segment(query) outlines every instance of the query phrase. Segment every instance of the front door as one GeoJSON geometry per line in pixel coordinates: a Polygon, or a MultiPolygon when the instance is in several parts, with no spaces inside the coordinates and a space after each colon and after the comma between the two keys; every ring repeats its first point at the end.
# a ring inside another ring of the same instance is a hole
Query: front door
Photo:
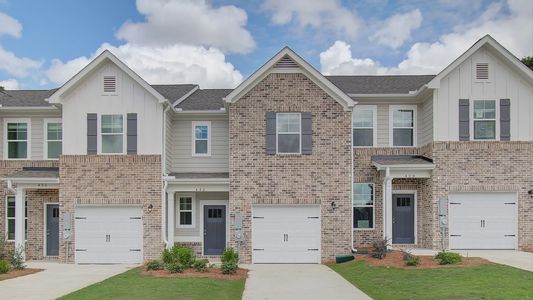
{"type": "Polygon", "coordinates": [[[393,196],[392,227],[392,244],[414,244],[414,204],[414,194],[394,194],[393,196]]]}
{"type": "Polygon", "coordinates": [[[47,204],[46,207],[46,256],[58,256],[59,254],[59,204],[47,204]]]}
{"type": "Polygon", "coordinates": [[[226,245],[226,205],[204,205],[204,255],[221,255],[226,245]]]}

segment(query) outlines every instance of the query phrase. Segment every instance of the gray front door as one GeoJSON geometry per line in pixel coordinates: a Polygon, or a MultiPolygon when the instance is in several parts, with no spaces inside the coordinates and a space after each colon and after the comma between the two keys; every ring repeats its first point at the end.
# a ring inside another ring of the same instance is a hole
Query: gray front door
{"type": "Polygon", "coordinates": [[[204,205],[204,255],[221,255],[225,247],[226,243],[226,205],[204,205]]]}
{"type": "Polygon", "coordinates": [[[393,220],[392,237],[392,244],[414,244],[414,194],[393,194],[393,207],[392,216],[393,220]]]}
{"type": "Polygon", "coordinates": [[[59,255],[59,205],[55,204],[47,204],[46,207],[46,256],[55,256],[59,255]]]}

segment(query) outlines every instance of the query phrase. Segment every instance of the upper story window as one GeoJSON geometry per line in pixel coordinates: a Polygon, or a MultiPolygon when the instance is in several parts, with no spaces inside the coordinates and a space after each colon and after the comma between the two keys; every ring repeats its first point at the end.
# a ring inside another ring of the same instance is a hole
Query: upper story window
{"type": "MultiPolygon", "coordinates": [[[[6,209],[7,207],[6,216],[6,236],[7,240],[14,240],[15,238],[15,222],[16,218],[15,215],[15,196],[7,196],[6,199],[6,209]]],[[[27,239],[28,228],[27,223],[27,200],[26,198],[25,209],[25,238],[27,239]]]]}
{"type": "Polygon", "coordinates": [[[46,135],[44,151],[45,149],[45,159],[58,159],[62,152],[62,124],[60,119],[45,119],[45,133],[46,135]]]}
{"type": "Polygon", "coordinates": [[[103,76],[103,93],[106,94],[116,94],[117,90],[117,77],[113,75],[107,75],[103,76]]]}
{"type": "Polygon", "coordinates": [[[492,140],[496,139],[496,100],[473,100],[473,131],[475,140],[492,140]]]}
{"type": "Polygon", "coordinates": [[[7,149],[6,154],[4,155],[6,159],[28,159],[29,157],[30,141],[29,137],[30,129],[30,119],[5,119],[4,125],[5,129],[5,135],[4,141],[5,149],[7,149]]]}
{"type": "Polygon", "coordinates": [[[192,123],[193,134],[192,153],[193,156],[210,156],[211,152],[211,144],[210,140],[211,132],[211,122],[207,121],[200,122],[196,121],[192,123]]]}
{"type": "Polygon", "coordinates": [[[360,229],[370,229],[374,227],[374,183],[354,183],[353,186],[353,227],[360,229]]]}
{"type": "Polygon", "coordinates": [[[124,119],[122,114],[115,114],[111,115],[101,115],[101,153],[106,154],[120,154],[124,153],[124,119]]]}
{"type": "Polygon", "coordinates": [[[392,146],[397,147],[408,147],[415,146],[416,142],[416,106],[390,106],[391,112],[391,130],[390,130],[392,146]]]}
{"type": "Polygon", "coordinates": [[[375,146],[377,137],[376,130],[377,109],[375,105],[362,105],[360,106],[356,106],[354,110],[352,120],[353,142],[353,146],[358,147],[370,147],[375,146]]]}
{"type": "Polygon", "coordinates": [[[277,153],[282,154],[301,154],[301,113],[277,113],[276,118],[276,123],[277,153]]]}
{"type": "Polygon", "coordinates": [[[178,227],[194,227],[194,219],[193,221],[194,216],[193,209],[194,207],[193,202],[193,198],[190,196],[182,196],[178,197],[178,203],[177,207],[178,213],[177,215],[178,219],[177,221],[178,227]]]}

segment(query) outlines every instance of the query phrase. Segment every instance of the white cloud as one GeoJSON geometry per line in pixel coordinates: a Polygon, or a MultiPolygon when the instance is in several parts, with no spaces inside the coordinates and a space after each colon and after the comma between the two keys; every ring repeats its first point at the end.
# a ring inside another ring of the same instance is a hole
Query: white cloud
{"type": "Polygon", "coordinates": [[[416,9],[403,14],[396,14],[385,20],[382,26],[375,34],[370,37],[370,41],[375,41],[379,44],[387,46],[394,49],[398,48],[403,45],[406,41],[410,39],[412,31],[419,28],[421,26],[423,18],[419,9],[416,9]]]}
{"type": "Polygon", "coordinates": [[[23,57],[18,57],[13,53],[6,50],[0,45],[0,71],[4,71],[13,76],[18,77],[27,77],[33,72],[40,69],[43,63],[42,61],[33,60],[29,58],[23,57]]]}
{"type": "Polygon", "coordinates": [[[360,25],[359,20],[355,12],[347,9],[337,0],[323,0],[319,1],[299,0],[266,0],[263,5],[263,9],[272,13],[271,20],[275,25],[285,25],[294,22],[301,28],[310,27],[321,30],[325,29],[347,38],[354,38],[360,25]]]}
{"type": "Polygon", "coordinates": [[[509,13],[505,14],[505,8],[496,3],[488,7],[483,15],[469,24],[455,28],[453,32],[443,35],[435,42],[431,43],[423,42],[416,43],[407,51],[405,59],[396,66],[392,67],[382,67],[380,63],[370,59],[353,58],[350,49],[346,43],[337,42],[321,54],[322,72],[329,74],[435,74],[439,72],[484,35],[489,34],[519,58],[533,53],[533,27],[530,22],[533,14],[533,1],[525,0],[508,0],[509,13]],[[327,59],[338,55],[337,59],[327,59]],[[324,55],[324,63],[322,58],[324,55]]]}
{"type": "Polygon", "coordinates": [[[7,90],[15,90],[19,89],[19,82],[15,79],[9,79],[5,80],[1,80],[0,83],[0,87],[2,87],[7,90]]]}
{"type": "Polygon", "coordinates": [[[141,46],[132,44],[126,44],[116,47],[105,43],[90,57],[81,57],[65,62],[58,60],[53,60],[52,65],[46,73],[47,77],[52,81],[59,84],[64,83],[80,70],[106,48],[116,55],[150,84],[167,83],[198,83],[203,88],[215,88],[234,87],[243,80],[242,74],[230,63],[225,61],[225,56],[221,51],[213,47],[207,48],[199,46],[181,45],[175,45],[164,47],[141,46]]]}
{"type": "Polygon", "coordinates": [[[182,0],[178,1],[160,0],[137,0],[137,10],[146,17],[146,21],[141,23],[127,22],[122,25],[116,34],[118,38],[139,45],[161,47],[178,44],[184,44],[200,46],[213,46],[225,52],[247,53],[255,48],[255,42],[249,31],[245,28],[247,21],[247,13],[242,9],[229,5],[216,8],[211,6],[206,0],[182,0]]]}
{"type": "Polygon", "coordinates": [[[5,35],[9,35],[18,38],[21,38],[22,26],[19,21],[4,13],[0,12],[0,36],[5,35]]]}

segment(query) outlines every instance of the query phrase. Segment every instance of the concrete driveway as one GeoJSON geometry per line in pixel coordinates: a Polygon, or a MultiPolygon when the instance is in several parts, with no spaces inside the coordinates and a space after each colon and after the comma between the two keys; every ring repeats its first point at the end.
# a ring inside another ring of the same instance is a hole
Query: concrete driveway
{"type": "Polygon", "coordinates": [[[245,289],[243,296],[243,300],[286,299],[304,299],[308,300],[317,299],[337,299],[335,300],[372,299],[365,294],[328,267],[323,265],[311,265],[302,264],[298,265],[278,264],[257,264],[255,265],[247,265],[243,267],[250,269],[249,276],[246,282],[245,289]]]}
{"type": "Polygon", "coordinates": [[[44,271],[29,275],[6,280],[0,281],[0,288],[1,294],[0,298],[5,299],[23,299],[27,300],[36,299],[54,299],[85,287],[126,271],[136,266],[129,265],[86,265],[64,264],[53,262],[30,261],[26,264],[30,268],[35,268],[44,269],[44,271]]]}

